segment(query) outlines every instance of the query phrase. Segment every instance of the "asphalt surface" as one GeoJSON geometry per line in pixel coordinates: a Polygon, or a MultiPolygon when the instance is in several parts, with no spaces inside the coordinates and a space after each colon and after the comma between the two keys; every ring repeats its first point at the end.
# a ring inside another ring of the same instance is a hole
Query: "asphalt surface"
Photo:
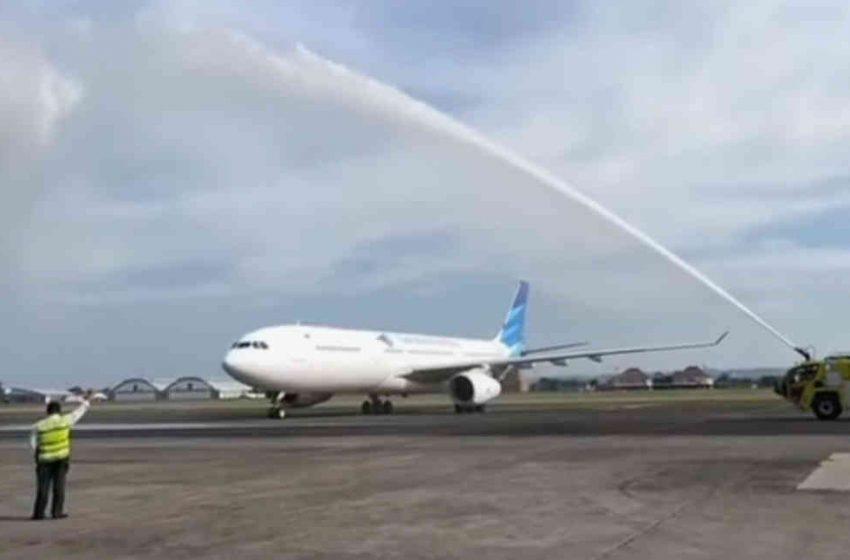
{"type": "Polygon", "coordinates": [[[253,417],[263,406],[237,413],[194,405],[169,415],[151,407],[122,416],[118,408],[93,416],[76,430],[69,499],[70,518],[59,522],[28,522],[33,480],[31,457],[24,443],[26,425],[7,414],[0,425],[0,558],[554,558],[615,559],[638,558],[845,558],[850,547],[850,494],[828,490],[802,491],[796,487],[833,453],[850,452],[850,421],[818,422],[777,400],[685,402],[676,398],[631,399],[591,402],[591,406],[518,403],[481,414],[456,415],[432,408],[386,417],[348,416],[337,410],[274,421],[253,417]]]}

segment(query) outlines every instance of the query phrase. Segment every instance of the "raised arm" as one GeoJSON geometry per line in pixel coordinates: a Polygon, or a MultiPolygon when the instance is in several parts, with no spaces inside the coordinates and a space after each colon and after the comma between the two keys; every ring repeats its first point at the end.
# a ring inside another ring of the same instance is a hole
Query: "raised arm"
{"type": "Polygon", "coordinates": [[[76,424],[85,414],[88,410],[90,406],[90,403],[88,399],[84,399],[80,405],[73,411],[65,416],[65,417],[70,423],[72,425],[76,424]]]}

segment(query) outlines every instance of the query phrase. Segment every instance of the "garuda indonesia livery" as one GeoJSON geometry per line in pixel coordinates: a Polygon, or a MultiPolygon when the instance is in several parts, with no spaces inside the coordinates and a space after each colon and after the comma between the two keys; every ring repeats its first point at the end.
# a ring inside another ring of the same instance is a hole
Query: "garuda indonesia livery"
{"type": "Polygon", "coordinates": [[[567,360],[582,358],[601,361],[602,356],[709,347],[719,345],[726,333],[713,342],[591,350],[568,350],[584,343],[572,343],[533,349],[526,349],[525,320],[529,290],[527,282],[521,282],[500,331],[492,340],[455,338],[416,334],[344,329],[304,325],[286,325],[263,328],[249,333],[233,344],[224,359],[223,369],[236,380],[267,392],[273,401],[268,416],[284,418],[286,409],[310,406],[330,399],[334,394],[349,393],[369,395],[362,405],[363,414],[390,414],[393,407],[387,396],[447,392],[454,402],[456,412],[481,412],[487,402],[499,396],[502,390],[501,382],[511,373],[541,361],[564,366],[567,360]]]}

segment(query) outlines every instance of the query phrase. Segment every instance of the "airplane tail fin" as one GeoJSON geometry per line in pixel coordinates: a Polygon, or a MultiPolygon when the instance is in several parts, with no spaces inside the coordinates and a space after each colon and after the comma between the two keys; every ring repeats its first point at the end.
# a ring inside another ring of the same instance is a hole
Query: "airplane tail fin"
{"type": "Polygon", "coordinates": [[[525,348],[525,321],[529,289],[529,284],[524,281],[520,281],[516,294],[502,326],[495,339],[509,348],[512,355],[521,355],[525,348]]]}

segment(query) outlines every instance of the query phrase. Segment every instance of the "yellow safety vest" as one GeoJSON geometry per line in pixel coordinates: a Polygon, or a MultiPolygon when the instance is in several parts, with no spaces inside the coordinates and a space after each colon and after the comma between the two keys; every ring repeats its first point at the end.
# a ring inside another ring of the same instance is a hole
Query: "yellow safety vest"
{"type": "Polygon", "coordinates": [[[54,414],[36,423],[38,448],[37,455],[38,462],[50,462],[65,459],[70,456],[70,442],[71,422],[64,416],[58,414],[54,414]]]}

